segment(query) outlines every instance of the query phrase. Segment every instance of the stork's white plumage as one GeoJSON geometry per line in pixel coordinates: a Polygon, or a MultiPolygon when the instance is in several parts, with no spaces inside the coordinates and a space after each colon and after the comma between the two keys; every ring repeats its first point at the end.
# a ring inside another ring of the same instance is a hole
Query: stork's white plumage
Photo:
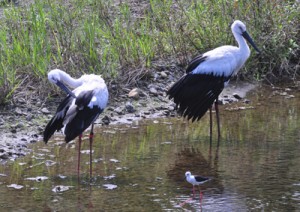
{"type": "Polygon", "coordinates": [[[44,142],[47,143],[55,131],[62,130],[65,136],[65,141],[68,142],[79,136],[78,167],[78,172],[79,174],[81,139],[82,134],[91,124],[90,141],[90,174],[91,176],[92,154],[93,128],[94,122],[107,105],[109,94],[105,83],[101,76],[92,74],[88,75],[84,75],[77,79],[72,78],[70,75],[59,69],[54,69],[48,73],[48,78],[50,82],[57,85],[69,94],[60,104],[57,109],[56,113],[47,125],[44,131],[44,142]],[[75,89],[71,92],[65,84],[75,89]]]}
{"type": "MultiPolygon", "coordinates": [[[[250,55],[250,49],[246,42],[246,40],[252,45],[257,52],[260,52],[247,32],[245,24],[238,20],[235,20],[231,27],[232,32],[239,46],[233,46],[227,45],[216,48],[194,58],[189,64],[186,70],[186,74],[175,83],[172,86],[167,92],[168,97],[174,100],[178,112],[189,120],[192,119],[192,121],[199,120],[206,112],[209,108],[211,110],[212,105],[215,101],[215,106],[217,118],[218,130],[218,138],[220,138],[220,133],[218,109],[217,103],[218,97],[233,75],[235,75],[241,68],[249,57],[250,55]]],[[[210,119],[210,138],[212,135],[212,122],[210,119]]]]}

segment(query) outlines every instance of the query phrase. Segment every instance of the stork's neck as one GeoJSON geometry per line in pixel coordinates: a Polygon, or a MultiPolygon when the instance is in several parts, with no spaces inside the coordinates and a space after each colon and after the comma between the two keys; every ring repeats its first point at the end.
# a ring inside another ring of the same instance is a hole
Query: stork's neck
{"type": "Polygon", "coordinates": [[[75,79],[73,78],[68,74],[62,71],[58,73],[60,73],[61,80],[69,86],[73,88],[75,88],[81,85],[82,85],[82,81],[79,77],[79,79],[75,79]]]}
{"type": "Polygon", "coordinates": [[[244,55],[246,56],[242,58],[245,58],[246,61],[247,59],[250,55],[250,49],[247,43],[246,42],[246,41],[241,35],[236,33],[237,32],[233,32],[233,34],[238,44],[239,50],[242,55],[244,55]]]}

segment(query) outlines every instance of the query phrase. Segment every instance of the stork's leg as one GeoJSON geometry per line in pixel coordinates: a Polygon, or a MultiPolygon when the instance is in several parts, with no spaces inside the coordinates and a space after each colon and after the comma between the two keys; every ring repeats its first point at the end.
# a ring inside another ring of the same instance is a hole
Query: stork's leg
{"type": "Polygon", "coordinates": [[[220,121],[219,114],[218,101],[218,97],[215,102],[216,117],[217,121],[218,136],[218,143],[220,140],[221,135],[220,130],[220,121]]]}
{"type": "Polygon", "coordinates": [[[212,126],[213,128],[212,119],[212,105],[209,109],[210,117],[210,148],[212,145],[212,126]]]}
{"type": "Polygon", "coordinates": [[[81,149],[82,135],[82,134],[79,135],[79,139],[78,154],[78,165],[77,170],[78,176],[79,178],[80,170],[80,163],[81,149]]]}
{"type": "Polygon", "coordinates": [[[94,131],[93,133],[94,124],[92,124],[89,138],[90,144],[90,179],[92,176],[92,145],[93,141],[94,131]]]}

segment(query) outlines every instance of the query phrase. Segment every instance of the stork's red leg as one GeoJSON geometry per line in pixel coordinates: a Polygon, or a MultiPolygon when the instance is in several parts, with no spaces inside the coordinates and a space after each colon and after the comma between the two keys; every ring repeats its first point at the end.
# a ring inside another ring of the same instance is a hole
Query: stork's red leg
{"type": "Polygon", "coordinates": [[[81,149],[82,135],[82,134],[79,135],[79,139],[78,154],[78,164],[77,171],[79,177],[80,171],[80,163],[81,149]]]}
{"type": "Polygon", "coordinates": [[[216,117],[217,121],[218,135],[218,143],[219,141],[221,136],[220,127],[220,121],[219,114],[218,101],[218,97],[215,102],[216,117]]]}
{"type": "Polygon", "coordinates": [[[209,109],[210,117],[210,148],[212,144],[212,129],[213,125],[212,120],[212,105],[209,109]]]}
{"type": "Polygon", "coordinates": [[[90,142],[90,179],[92,176],[92,149],[93,139],[94,133],[93,132],[94,124],[92,124],[89,138],[90,142]]]}

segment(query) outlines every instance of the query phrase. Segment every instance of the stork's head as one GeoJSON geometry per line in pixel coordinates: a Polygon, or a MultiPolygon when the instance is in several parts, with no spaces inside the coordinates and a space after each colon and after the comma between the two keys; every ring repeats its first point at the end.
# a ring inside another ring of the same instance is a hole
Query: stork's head
{"type": "Polygon", "coordinates": [[[62,71],[58,69],[53,69],[55,70],[51,70],[48,74],[48,79],[51,83],[56,84],[57,84],[58,81],[61,81],[61,73],[62,71]]]}
{"type": "Polygon", "coordinates": [[[51,83],[55,84],[68,94],[75,98],[76,98],[75,94],[71,91],[69,90],[71,89],[67,88],[63,82],[62,77],[66,75],[66,73],[61,70],[57,69],[53,69],[55,70],[51,70],[48,74],[48,79],[51,83]]]}
{"type": "Polygon", "coordinates": [[[232,33],[233,32],[234,32],[241,35],[245,32],[247,31],[246,26],[242,21],[238,20],[236,20],[236,22],[235,20],[231,26],[232,33]]]}
{"type": "Polygon", "coordinates": [[[238,35],[240,35],[249,42],[258,53],[260,53],[260,51],[256,46],[249,34],[247,32],[246,25],[242,22],[238,20],[234,21],[232,25],[231,26],[231,27],[233,34],[238,35]]]}

